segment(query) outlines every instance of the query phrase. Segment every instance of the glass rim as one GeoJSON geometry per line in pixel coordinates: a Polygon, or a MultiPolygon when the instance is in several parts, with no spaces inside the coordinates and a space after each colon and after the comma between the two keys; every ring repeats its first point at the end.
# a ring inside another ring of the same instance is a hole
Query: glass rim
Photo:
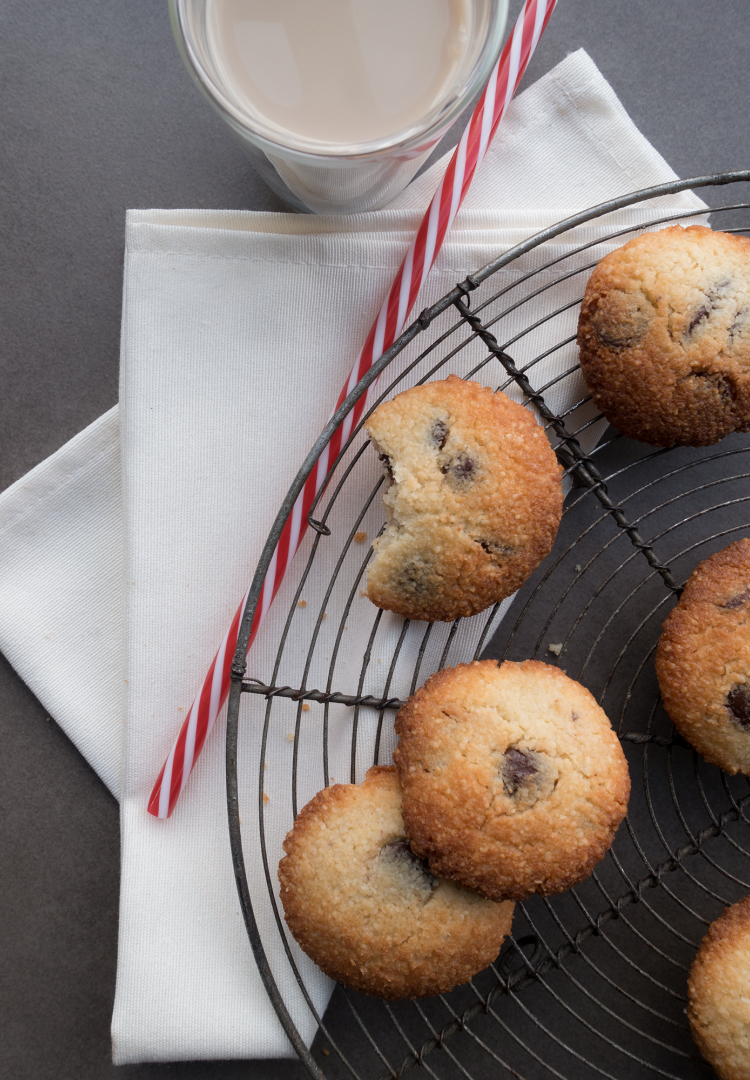
{"type": "Polygon", "coordinates": [[[413,157],[430,149],[486,83],[501,50],[507,18],[509,0],[488,0],[490,11],[488,32],[466,80],[456,88],[455,97],[450,105],[433,111],[427,124],[413,125],[386,137],[350,146],[320,143],[316,140],[305,140],[289,131],[274,137],[275,130],[270,123],[264,131],[249,126],[247,118],[227,95],[205,67],[190,34],[187,7],[190,0],[168,0],[173,33],[182,59],[198,88],[224,120],[242,137],[252,142],[267,153],[306,162],[317,161],[334,167],[337,162],[366,161],[397,152],[405,157],[413,157]]]}

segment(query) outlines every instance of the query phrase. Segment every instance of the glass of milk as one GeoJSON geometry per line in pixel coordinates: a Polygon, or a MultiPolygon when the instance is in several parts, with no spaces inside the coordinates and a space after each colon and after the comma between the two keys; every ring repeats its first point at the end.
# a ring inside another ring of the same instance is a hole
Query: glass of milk
{"type": "Polygon", "coordinates": [[[296,210],[318,213],[356,213],[383,207],[409,183],[445,131],[487,80],[501,47],[509,0],[169,0],[173,29],[182,56],[197,85],[234,132],[269,186],[296,210]]]}

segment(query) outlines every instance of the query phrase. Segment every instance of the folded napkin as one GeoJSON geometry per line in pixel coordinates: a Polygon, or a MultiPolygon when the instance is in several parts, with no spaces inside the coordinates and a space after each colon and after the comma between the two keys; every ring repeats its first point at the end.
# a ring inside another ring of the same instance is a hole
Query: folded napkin
{"type": "MultiPolygon", "coordinates": [[[[117,988],[112,1030],[114,1062],[286,1056],[292,1052],[260,982],[239,912],[227,838],[221,722],[211,737],[172,819],[152,820],[144,810],[151,786],[252,573],[279,505],[328,414],[447,162],[446,158],[413,183],[390,209],[343,219],[260,213],[193,211],[130,211],[127,220],[119,417],[114,409],[0,496],[0,649],[122,802],[122,882],[117,988]]],[[[636,129],[589,57],[579,50],[513,102],[434,269],[419,304],[433,302],[464,276],[516,242],[580,208],[676,176],[636,129]]],[[[254,782],[261,699],[244,703],[240,768],[248,877],[265,941],[275,932],[257,847],[254,782]]],[[[292,750],[282,735],[268,745],[268,859],[274,868],[289,819],[287,774],[292,750]]],[[[269,680],[282,618],[294,584],[287,579],[252,651],[248,674],[269,680]]],[[[306,1040],[316,1029],[279,944],[269,958],[289,1008],[306,1040]]],[[[332,984],[292,945],[313,1003],[322,1013],[332,984]]],[[[347,709],[331,711],[331,772],[343,780],[347,709]]],[[[354,617],[336,675],[340,686],[360,665],[363,640],[354,617]]],[[[467,620],[451,647],[449,663],[471,654],[480,634],[478,620],[467,620]]],[[[307,797],[323,785],[318,756],[300,755],[300,791],[307,797]]],[[[297,679],[305,626],[297,620],[280,681],[297,679]]],[[[321,685],[327,654],[323,636],[307,685],[321,685]]],[[[658,205],[700,211],[704,204],[685,192],[658,205]]],[[[385,616],[378,641],[388,650],[398,621],[385,616]]],[[[651,220],[655,210],[622,211],[623,225],[651,220]]],[[[546,378],[572,362],[569,351],[549,358],[546,378]]],[[[425,678],[440,659],[434,647],[421,668],[425,678]]],[[[370,729],[366,714],[361,722],[364,767],[370,729]]],[[[310,610],[320,597],[320,582],[309,582],[310,610]]],[[[404,693],[404,676],[397,671],[391,693],[404,693]]],[[[603,228],[596,224],[578,234],[595,240],[603,228]]],[[[371,535],[381,514],[375,506],[367,526],[371,535]]],[[[380,751],[385,761],[393,743],[388,734],[380,751]]]]}

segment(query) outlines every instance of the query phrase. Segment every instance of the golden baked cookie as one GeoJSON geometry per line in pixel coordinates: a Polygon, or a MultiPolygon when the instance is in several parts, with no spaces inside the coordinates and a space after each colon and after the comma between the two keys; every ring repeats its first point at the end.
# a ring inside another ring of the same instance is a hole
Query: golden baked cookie
{"type": "Polygon", "coordinates": [[[750,775],[750,539],[743,538],[716,553],[697,566],[687,583],[677,606],[665,620],[656,655],[656,672],[666,711],[680,733],[706,760],[732,774],[739,773],[750,775]]]}
{"type": "Polygon", "coordinates": [[[403,789],[403,818],[414,851],[428,860],[431,872],[461,883],[489,898],[521,900],[533,893],[550,894],[565,890],[586,876],[607,851],[627,809],[631,782],[625,757],[610,722],[589,691],[556,668],[536,661],[498,663],[489,659],[438,671],[400,710],[395,723],[399,741],[394,757],[403,789]]]}
{"type": "Polygon", "coordinates": [[[388,999],[437,995],[446,992],[488,966],[497,956],[505,936],[510,932],[514,904],[496,904],[450,882],[436,878],[410,850],[401,815],[401,793],[395,768],[371,767],[362,785],[334,785],[318,793],[301,811],[284,843],[285,856],[279,864],[280,893],[288,927],[300,946],[329,976],[356,990],[388,999]]]}
{"type": "Polygon", "coordinates": [[[690,971],[688,982],[688,1017],[692,1034],[702,1054],[722,1080],[750,1080],[750,896],[727,908],[709,928],[690,971]]]}
{"type": "Polygon", "coordinates": [[[581,369],[597,407],[624,435],[658,446],[713,444],[733,431],[750,431],[750,239],[697,226],[677,226],[642,234],[606,256],[594,270],[586,289],[577,330],[581,369]]]}
{"type": "Polygon", "coordinates": [[[391,483],[383,498],[389,524],[374,545],[375,556],[367,571],[367,595],[376,605],[412,619],[448,621],[477,613],[516,591],[552,548],[562,512],[561,469],[544,433],[528,410],[501,394],[451,375],[447,380],[417,386],[380,405],[365,424],[391,483]]]}

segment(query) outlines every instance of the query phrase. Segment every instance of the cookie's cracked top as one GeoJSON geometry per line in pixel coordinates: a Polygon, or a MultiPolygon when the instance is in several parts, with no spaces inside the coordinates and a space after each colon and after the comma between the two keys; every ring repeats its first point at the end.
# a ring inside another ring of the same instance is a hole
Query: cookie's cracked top
{"type": "Polygon", "coordinates": [[[409,618],[442,621],[473,615],[514,592],[548,553],[554,541],[562,510],[561,470],[546,437],[530,412],[503,394],[450,375],[449,379],[417,386],[378,407],[365,425],[382,460],[388,486],[383,499],[389,524],[374,545],[376,555],[367,572],[367,595],[376,605],[409,618]]]}
{"type": "Polygon", "coordinates": [[[697,226],[676,226],[642,234],[606,256],[596,267],[587,284],[579,321],[578,336],[581,369],[597,406],[624,435],[659,446],[713,444],[731,432],[750,430],[750,239],[697,226]]]}

